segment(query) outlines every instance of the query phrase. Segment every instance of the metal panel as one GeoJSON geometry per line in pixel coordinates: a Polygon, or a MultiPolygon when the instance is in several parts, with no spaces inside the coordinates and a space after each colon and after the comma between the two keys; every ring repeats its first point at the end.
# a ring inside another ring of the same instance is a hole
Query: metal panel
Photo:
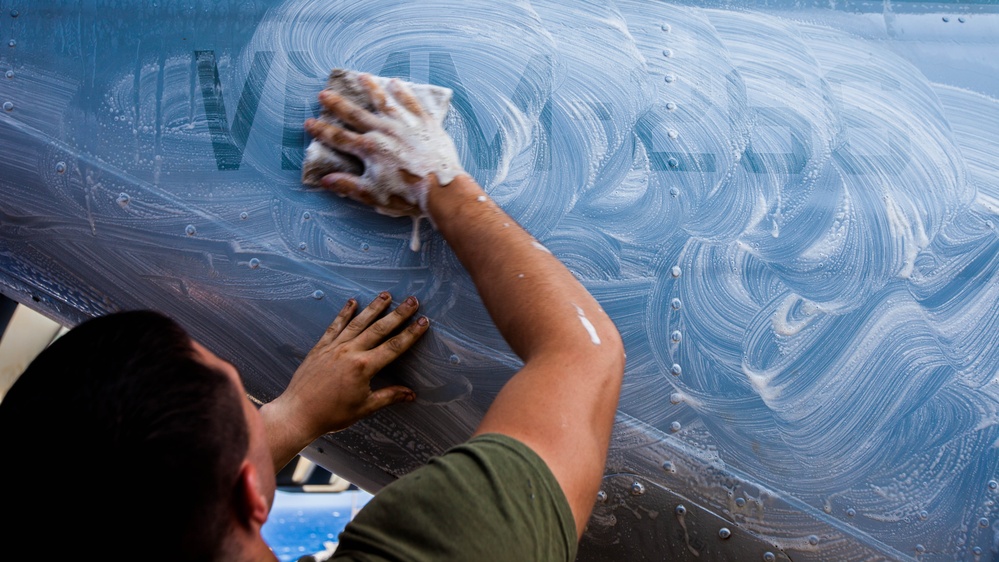
{"type": "Polygon", "coordinates": [[[0,292],[68,325],[115,309],[156,308],[178,318],[201,342],[238,365],[255,400],[273,399],[347,297],[369,300],[379,291],[418,295],[433,323],[430,333],[378,382],[404,381],[420,398],[313,444],[305,456],[372,491],[467,437],[519,362],[494,328],[466,274],[438,235],[425,225],[420,252],[409,251],[410,221],[385,217],[300,184],[304,118],[317,113],[316,94],[333,66],[449,86],[455,93],[446,123],[468,169],[507,210],[573,270],[617,323],[627,344],[628,366],[602,502],[582,543],[580,559],[766,559],[990,559],[996,556],[997,428],[999,212],[999,14],[991,3],[733,1],[712,3],[250,0],[246,1],[0,0],[0,292]]]}

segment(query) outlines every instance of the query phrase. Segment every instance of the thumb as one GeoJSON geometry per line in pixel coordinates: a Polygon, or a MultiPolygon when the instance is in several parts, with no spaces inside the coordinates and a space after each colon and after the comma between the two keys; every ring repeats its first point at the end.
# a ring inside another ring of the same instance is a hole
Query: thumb
{"type": "Polygon", "coordinates": [[[365,416],[375,412],[383,408],[396,403],[409,402],[415,400],[415,392],[406,387],[397,385],[383,388],[372,392],[365,403],[365,416]]]}

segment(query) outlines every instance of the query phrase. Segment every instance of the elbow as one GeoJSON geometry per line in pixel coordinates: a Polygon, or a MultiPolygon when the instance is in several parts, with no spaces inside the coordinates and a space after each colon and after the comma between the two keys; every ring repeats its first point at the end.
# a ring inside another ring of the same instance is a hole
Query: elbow
{"type": "Polygon", "coordinates": [[[611,324],[606,343],[606,348],[602,354],[608,363],[607,366],[608,372],[614,375],[619,381],[623,378],[626,362],[626,354],[623,341],[617,329],[611,324]]]}
{"type": "Polygon", "coordinates": [[[599,338],[588,342],[581,342],[573,351],[573,355],[580,360],[587,370],[604,374],[607,383],[619,385],[623,379],[626,361],[625,348],[620,334],[612,322],[608,321],[600,326],[599,338]]]}

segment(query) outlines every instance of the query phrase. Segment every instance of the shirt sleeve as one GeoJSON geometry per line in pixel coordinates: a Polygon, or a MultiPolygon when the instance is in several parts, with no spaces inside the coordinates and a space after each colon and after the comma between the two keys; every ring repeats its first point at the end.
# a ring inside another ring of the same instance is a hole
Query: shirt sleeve
{"type": "Polygon", "coordinates": [[[519,441],[501,434],[486,434],[473,438],[382,489],[367,503],[341,533],[339,544],[331,560],[381,561],[386,560],[424,561],[572,561],[576,556],[577,542],[574,518],[564,493],[545,462],[531,449],[519,441]]]}

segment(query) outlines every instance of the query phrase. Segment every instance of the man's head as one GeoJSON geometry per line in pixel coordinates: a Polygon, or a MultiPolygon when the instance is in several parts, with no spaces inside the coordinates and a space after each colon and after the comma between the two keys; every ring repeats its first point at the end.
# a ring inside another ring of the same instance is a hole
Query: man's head
{"type": "Polygon", "coordinates": [[[0,504],[16,521],[14,528],[7,526],[19,555],[50,551],[52,538],[77,552],[99,553],[103,559],[213,560],[233,529],[267,496],[264,517],[273,495],[273,476],[258,414],[245,397],[235,369],[195,343],[177,323],[155,312],[133,311],[93,319],[71,330],[37,357],[0,402],[0,483],[0,504]],[[247,480],[263,478],[259,496],[247,501],[247,480]]]}

